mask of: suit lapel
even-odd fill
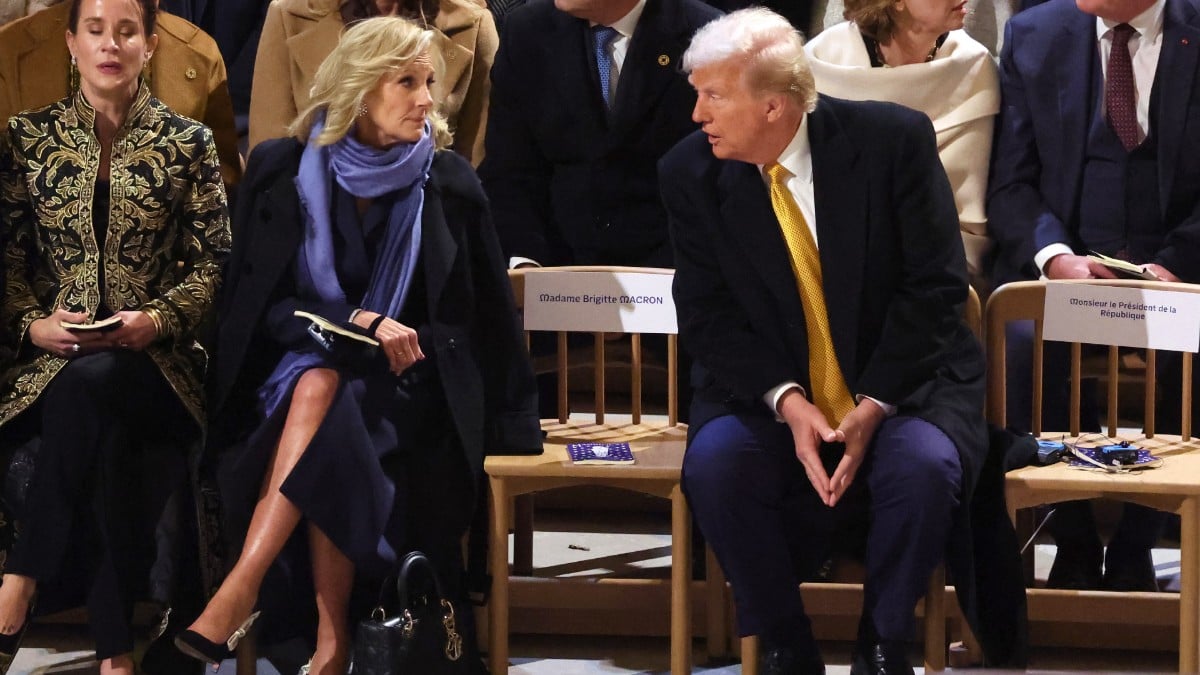
[[[688,36],[680,33],[680,26],[686,25],[682,17],[675,16],[674,4],[664,0],[648,0],[631,41],[621,72],[613,114],[613,135],[618,137],[637,126],[647,113],[654,110],[664,91],[673,83],[682,78],[677,60],[687,46]]]
[[[311,2],[310,6],[296,9],[286,13],[284,17],[285,29],[288,35],[286,41],[288,52],[303,76],[305,82],[312,82],[316,72],[325,57],[333,51],[339,40],[341,32],[341,16],[331,16],[328,8],[313,7]]]
[[[722,224],[731,240],[738,241],[742,248],[749,267],[755,271],[774,295],[786,323],[793,325],[803,325],[803,306],[797,291],[796,279],[792,270],[788,251],[771,204],[769,193],[756,165],[739,162],[725,162],[718,180],[718,186]]]
[[[431,179],[427,184],[422,216],[422,254],[424,259],[427,294],[431,315],[437,306],[448,279],[456,257],[458,246],[451,232],[443,211],[440,191]]]
[[[809,115],[808,130],[812,156],[817,237],[822,275],[822,282],[831,334],[840,365],[848,383],[853,386],[856,365],[858,317],[866,262],[863,255],[868,237],[867,187],[862,178],[867,173],[856,169],[858,153],[827,103],[820,101],[817,108]]]
[[[1090,124],[1090,114],[1094,105],[1093,86],[1094,75],[1092,67],[1096,54],[1095,17],[1078,11],[1077,17],[1062,26],[1061,39],[1055,41],[1047,56],[1057,63],[1056,75],[1061,145],[1064,161],[1064,169],[1061,175],[1063,182],[1063,194],[1069,197],[1068,203],[1075,204],[1079,193],[1087,134]],[[1030,105],[1038,105],[1035,100]]]
[[[1160,208],[1166,214],[1172,189],[1177,158],[1183,144],[1183,136],[1188,120],[1188,114],[1194,93],[1193,82],[1198,61],[1198,46],[1200,42],[1200,29],[1197,18],[1185,3],[1168,0],[1165,10],[1162,46],[1155,77],[1157,94],[1157,116],[1152,122],[1158,141],[1158,165],[1160,193]]]

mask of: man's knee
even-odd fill
[[[682,478],[686,492],[690,497],[719,500],[729,496],[736,488],[737,481],[731,479],[742,472],[740,449],[748,442],[749,434],[745,427],[733,416],[725,416],[709,421],[698,431],[687,448],[682,466]]]
[[[877,435],[875,453],[875,469],[872,493],[887,485],[952,495],[957,494],[961,490],[962,478],[962,467],[957,448],[948,436],[933,424],[917,418],[907,417],[890,419]]]

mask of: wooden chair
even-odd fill
[[[1179,672],[1194,672],[1200,669],[1198,642],[1200,631],[1200,445],[1191,435],[1192,354],[1182,353],[1182,426],[1180,435],[1163,435],[1155,431],[1155,350],[1146,351],[1143,430],[1118,429],[1119,354],[1117,346],[1109,345],[1105,392],[1108,404],[1105,434],[1112,439],[1127,440],[1165,459],[1162,467],[1127,473],[1109,473],[1078,470],[1063,463],[1044,467],[1027,467],[1010,472],[1006,478],[1006,502],[1014,519],[1018,510],[1061,501],[1105,497],[1181,514],[1181,590],[1180,594],[1057,590],[1028,588],[1030,619],[1074,623],[1103,622],[1134,626],[1179,624]],[[1070,430],[1043,430],[1041,417],[1043,346],[1043,320],[1047,282],[1022,282],[1002,286],[989,299],[986,318],[988,366],[988,418],[992,423],[1003,427],[1006,421],[1006,324],[1015,321],[1035,322],[1033,362],[1033,431],[1042,438],[1074,440],[1080,437],[1081,344],[1070,344]],[[1090,284],[1191,293],[1200,293],[1200,286],[1137,281],[1094,281]]]
[[[835,573],[831,582],[803,583],[801,589],[810,617],[833,616],[857,617],[861,613],[865,572],[860,564],[846,564],[836,560],[837,568],[849,570]],[[917,614],[924,619],[924,667],[928,672],[945,670],[947,659],[947,621],[953,617],[947,615],[951,610],[947,604],[946,577],[944,567],[939,566],[931,577],[925,598],[917,608]],[[982,340],[983,312],[980,299],[972,287],[963,311],[964,320],[978,338]],[[757,650],[758,646],[757,635],[741,638],[742,675],[758,675]]]
[[[541,421],[547,435],[542,456],[494,456],[486,458],[485,467],[491,493],[491,571],[493,579],[489,611],[489,656],[492,673],[507,673],[510,599],[510,579],[508,534],[516,497],[569,486],[594,485],[614,487],[670,500],[672,525],[670,597],[671,673],[678,675],[690,672],[691,642],[691,518],[681,489],[680,474],[686,442],[686,427],[677,422],[677,336],[668,335],[666,420],[649,419],[643,414],[642,335],[634,333],[630,338],[630,405],[618,421],[606,395],[606,334],[595,333],[592,350],[593,411],[587,420],[569,414],[569,366],[568,331],[558,332],[558,418]],[[637,461],[631,465],[602,466],[573,464],[567,457],[566,445],[575,442],[628,442]],[[516,573],[531,565],[530,508],[525,508],[517,521],[515,542]],[[574,594],[597,582],[557,578],[541,585],[552,603],[570,603]],[[672,274],[672,270],[604,267],[557,268],[561,271],[606,273],[629,272]],[[526,274],[521,270],[509,273],[517,305],[523,309]],[[648,589],[663,581],[653,579],[607,580]]]

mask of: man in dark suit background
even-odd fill
[[[968,503],[986,452],[983,409],[984,365],[978,343],[959,317],[968,292],[956,210],[928,117],[897,105],[818,98],[798,32],[769,9],[747,9],[717,20],[699,31],[682,62],[699,97],[693,116],[702,129],[682,141],[659,163],[662,194],[669,215],[677,269],[674,288],[682,343],[695,360],[691,436],[683,467],[684,487],[695,516],[734,588],[739,635],[758,634],[766,673],[818,673],[824,670],[797,587],[819,564],[843,518],[868,512],[865,600],[852,674],[912,672],[904,647],[915,631],[913,612]],[[972,573],[959,565],[955,579],[965,583]],[[956,553],[951,564],[969,562]]]
[[[1144,265],[1164,281],[1200,282],[1200,114],[1200,79],[1196,75],[1200,46],[1200,12],[1193,0],[1051,0],[1019,14],[1008,23],[1000,65],[1002,106],[996,129],[988,202],[989,233],[997,242],[996,284],[1043,275],[1051,279],[1112,278],[1112,273],[1085,257],[1090,250]],[[1058,587],[1157,590],[1150,550],[1160,534],[1165,516],[1142,506],[1128,505],[1105,554],[1086,502],[1058,504],[1049,526],[1059,549],[1048,583]],[[1023,431],[1030,428],[1031,325],[1009,327],[1009,425]],[[1051,343],[1046,349],[1062,348],[1062,357],[1047,354],[1043,418],[1045,429],[1067,429],[1068,376],[1065,346]],[[1157,421],[1160,432],[1178,433],[1180,422],[1180,360],[1159,358],[1159,378],[1163,385]],[[1087,406],[1084,428],[1100,429],[1094,406]]]
[[[656,162],[674,143],[694,129],[688,116],[696,97],[678,70],[679,59],[694,31],[720,13],[696,0],[534,0],[508,14],[493,70],[485,159],[480,170],[504,253],[543,265],[598,264],[672,267],[665,216],[657,192]]]

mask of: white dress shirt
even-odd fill
[[[1135,30],[1128,42],[1134,81],[1139,144],[1149,133],[1151,120],[1149,110],[1150,100],[1163,39],[1163,15],[1165,0],[1157,0],[1153,5],[1132,19],[1127,23]],[[1103,78],[1107,82],[1107,66],[1112,47],[1112,29],[1121,22],[1097,17],[1096,22],[1097,41]],[[1053,243],[1035,253],[1035,264],[1044,273],[1046,264],[1056,255],[1074,253],[1066,243]],[[1106,111],[1108,106],[1104,105],[1101,110]]]
[[[803,117],[795,135],[776,161],[791,174],[784,184],[801,211],[815,243],[819,250],[819,243],[816,226],[815,201],[811,147],[808,135],[808,114]],[[795,389],[807,396],[803,388],[796,381],[785,381],[768,391],[763,397],[764,402],[776,416],[776,420],[783,421],[778,415],[778,402],[787,391]],[[897,407],[866,396],[878,404],[888,416],[894,415]],[[765,165],[758,165],[759,172],[770,190],[770,180],[763,170]],[[861,401],[864,396],[860,394],[855,396],[855,401]]]

